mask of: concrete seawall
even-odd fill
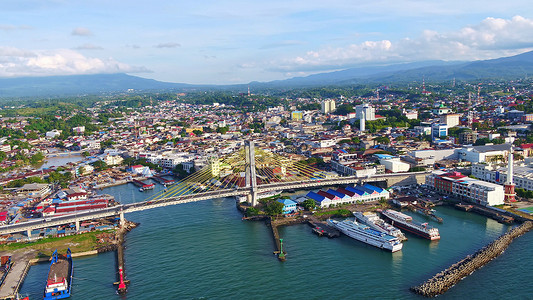
[[[470,255],[441,272],[438,273],[420,285],[409,288],[415,293],[427,297],[434,297],[444,293],[455,284],[503,253],[505,249],[509,246],[514,239],[530,231],[533,227],[533,222],[528,221],[514,228],[472,255]]]

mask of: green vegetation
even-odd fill
[[[349,211],[349,210],[341,208],[341,209],[325,211],[315,212],[314,214],[315,216],[319,216],[330,215],[336,217],[348,217],[352,216],[352,212]]]
[[[312,199],[307,199],[302,202],[302,205],[305,209],[310,211],[316,208],[316,204],[314,200]]]
[[[271,216],[279,215],[282,214],[284,205],[283,204],[283,203],[276,201],[270,201],[265,205],[264,210],[265,214]]]
[[[515,190],[516,194],[520,197],[529,199],[533,199],[533,191],[527,190],[520,188],[516,188]]]
[[[24,248],[27,249],[33,249],[39,251],[42,255],[50,256],[56,248],[61,253],[65,253],[67,248],[70,248],[74,252],[82,252],[94,250],[102,244],[97,244],[97,235],[104,232],[109,233],[114,232],[114,230],[109,230],[107,231],[96,231],[75,235],[63,237],[49,237],[30,242],[11,243],[9,244],[0,245],[0,251],[10,251]]]

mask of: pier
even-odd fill
[[[153,176],[152,179],[161,184],[165,186],[170,185],[175,183],[175,181],[171,179],[165,179],[164,177],[160,176]]]
[[[512,229],[488,245],[479,250],[472,255],[470,255],[441,272],[438,273],[420,285],[409,288],[415,293],[427,297],[434,297],[444,293],[461,280],[486,264],[504,252],[514,239],[530,231],[533,227],[533,222],[527,221],[521,225]]]
[[[339,237],[340,233],[337,229],[330,226],[323,222],[318,221],[318,220],[313,217],[309,217],[307,220],[308,225],[313,228],[313,233],[314,233],[321,237],[324,236],[331,238]]]
[[[136,179],[132,179],[132,183],[137,186],[144,190],[151,189],[153,189],[155,185],[151,183],[152,184],[148,184],[142,181]]]

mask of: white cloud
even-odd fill
[[[153,46],[156,48],[174,48],[181,47],[181,44],[172,42],[168,42],[166,43],[161,43],[157,45]]]
[[[26,25],[16,25],[4,24],[0,24],[0,30],[9,31],[20,30],[24,30],[31,29],[31,27]]]
[[[104,59],[87,57],[73,50],[67,49],[62,49],[42,51],[31,51],[9,47],[0,47],[0,77],[44,76],[67,75],[92,74],[109,73],[124,73],[151,72],[143,67],[135,67],[117,61],[111,58]]]
[[[80,27],[76,27],[78,28],[73,29],[71,33],[72,35],[79,36],[92,36],[93,34],[88,28]]]
[[[362,64],[390,63],[426,60],[468,60],[489,59],[498,57],[518,54],[533,49],[533,19],[528,19],[520,16],[516,16],[510,19],[487,18],[478,24],[464,27],[456,31],[442,33],[425,29],[416,39],[406,38],[396,41],[383,40],[379,41],[367,41],[357,44],[353,44],[342,47],[327,47],[314,51],[309,51],[305,54],[282,62],[272,62],[279,67],[273,68],[279,71],[307,71],[345,68]]]
[[[74,49],[81,50],[101,50],[105,49],[103,47],[88,43],[87,43],[85,44],[84,44],[74,48]]]

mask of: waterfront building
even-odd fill
[[[296,202],[289,199],[278,199],[277,201],[283,204],[282,214],[287,214],[292,213],[296,211]]]
[[[485,206],[491,206],[504,204],[504,191],[503,186],[468,177],[458,172],[447,172],[438,170],[427,176],[425,184],[441,193],[447,194]]]
[[[472,170],[472,175],[481,180],[498,184],[502,184],[507,181],[508,171],[509,167],[500,165],[492,164],[484,164],[480,163],[472,165],[471,172]],[[521,188],[527,190],[533,190],[533,167],[530,165],[519,165],[515,164],[513,167],[513,181],[517,188]]]
[[[389,191],[367,184],[363,185],[365,186],[349,186],[345,188],[339,188],[336,190],[330,189],[326,191],[310,192],[306,195],[307,198],[315,200],[318,206],[324,208],[332,205],[349,204],[354,204],[360,202],[365,202],[374,201],[382,199],[389,199],[390,195]]]

